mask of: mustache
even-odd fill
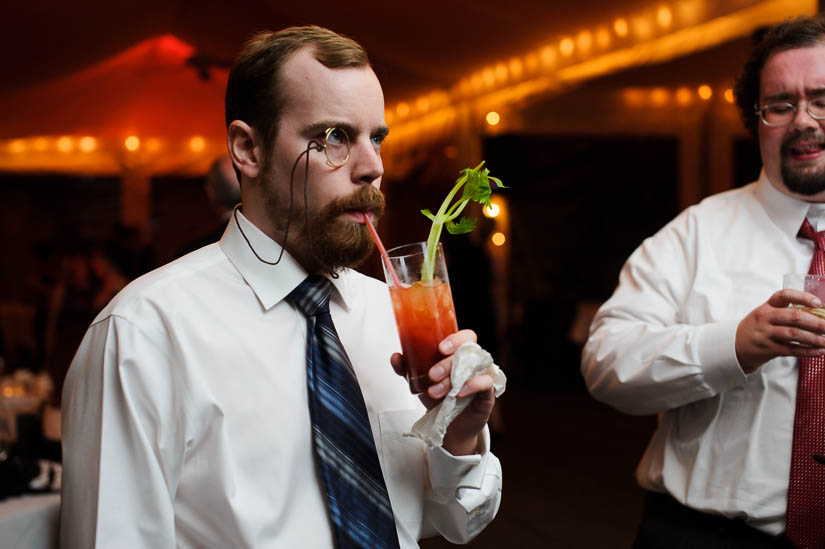
[[[324,217],[336,217],[344,212],[355,210],[370,211],[374,218],[377,219],[383,215],[385,208],[385,201],[383,193],[378,189],[370,185],[366,185],[357,191],[349,195],[335,199],[324,208]]]
[[[818,144],[822,144],[825,143],[825,135],[823,135],[811,128],[809,128],[801,132],[796,132],[783,141],[782,146],[782,153],[786,152],[794,146],[802,142],[814,142]]]

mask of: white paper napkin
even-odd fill
[[[502,370],[494,363],[491,355],[477,344],[473,342],[466,342],[457,349],[453,356],[450,378],[452,387],[448,394],[438,405],[431,409],[411,427],[411,433],[405,433],[406,436],[414,436],[426,441],[430,447],[441,447],[448,426],[470,403],[476,395],[458,398],[457,395],[467,380],[476,375],[489,374],[493,379],[495,395],[497,398],[504,392],[506,384],[506,377]]]

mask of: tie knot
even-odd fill
[[[811,240],[812,240],[816,248],[821,249],[825,249],[825,231],[820,232],[816,232],[813,228],[808,219],[804,219],[797,236]]]
[[[308,317],[329,312],[329,300],[332,289],[332,285],[328,279],[322,276],[316,275],[311,275],[305,279],[287,296],[287,300],[294,304],[299,309]]]

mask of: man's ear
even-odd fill
[[[243,121],[235,120],[228,126],[227,137],[228,150],[234,166],[240,173],[248,179],[254,179],[258,177],[263,169],[264,151],[262,139],[256,130]]]

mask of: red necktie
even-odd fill
[[[821,357],[799,359],[798,381],[794,425],[791,467],[788,498],[786,535],[800,549],[825,549],[825,464],[818,462],[813,456],[825,456],[825,358]],[[825,231],[816,233],[806,218],[797,236],[813,240],[815,247],[809,274],[825,275]]]

